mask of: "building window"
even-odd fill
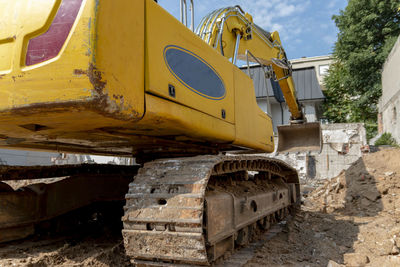
[[[326,65],[319,65],[319,75],[321,76],[325,76],[327,73],[329,69],[329,65],[328,64]]]

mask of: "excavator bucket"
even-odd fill
[[[278,145],[277,152],[295,152],[320,151],[322,147],[321,128],[319,122],[312,122],[314,123],[309,123],[286,125],[278,126]]]

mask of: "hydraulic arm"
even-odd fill
[[[306,119],[300,105],[297,100],[295,86],[292,77],[292,70],[291,65],[281,44],[281,40],[277,31],[270,33],[262,29],[254,23],[251,15],[243,11],[239,6],[217,9],[204,18],[199,25],[196,32],[202,39],[226,57],[231,59],[233,64],[238,59],[259,63],[266,71],[267,78],[273,79],[278,82],[286,102],[291,115],[290,124],[297,124],[293,127],[289,126],[284,126],[278,127],[279,137],[278,151],[297,150],[311,150],[320,150],[320,128],[319,123],[306,123]]]

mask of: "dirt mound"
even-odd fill
[[[305,206],[319,211],[325,211],[329,213],[339,211],[344,214],[362,217],[367,216],[373,216],[380,212],[394,214],[396,210],[396,198],[393,198],[393,194],[396,194],[397,185],[400,175],[400,150],[396,149],[390,149],[367,155],[355,162],[347,171],[343,171],[339,176],[327,182],[321,187],[313,191],[305,201]],[[400,207],[399,202],[397,206]]]
[[[99,266],[103,267],[110,266],[131,266],[129,259],[125,256],[125,252],[123,247],[122,240],[113,236],[105,236],[101,237],[88,237],[84,238],[74,237],[75,238],[68,237],[50,238],[52,239],[29,240],[22,243],[11,243],[6,246],[2,245],[0,248],[0,266],[24,266],[28,267],[51,266]]]
[[[337,263],[349,266],[400,266],[400,149],[386,149],[381,151],[365,155],[337,177],[329,181],[309,194],[304,201],[302,209],[288,225],[286,233],[280,235],[269,241],[247,265],[252,266],[257,266],[261,264],[270,265],[311,266],[333,266]]]

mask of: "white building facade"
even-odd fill
[[[400,72],[400,35],[397,41],[387,59],[383,67],[382,76],[382,96],[379,102],[378,127],[379,133],[390,133],[395,138],[398,143],[400,143]]]

